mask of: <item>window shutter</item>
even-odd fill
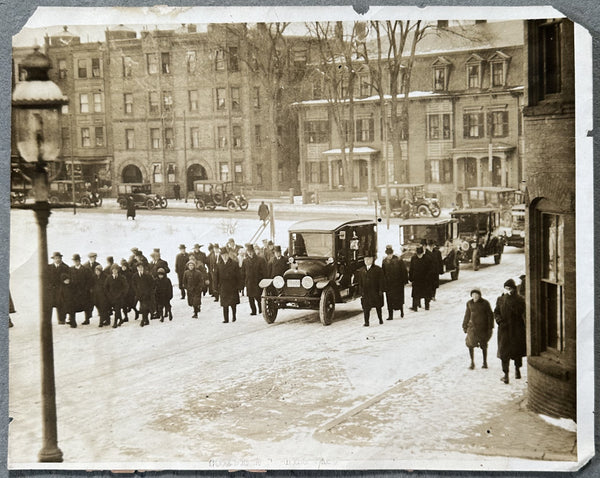
[[[484,132],[485,126],[484,119],[484,115],[483,113],[479,113],[478,116],[478,121],[479,127],[478,129],[479,133],[478,137],[481,138],[485,136],[485,130]]]
[[[426,159],[424,163],[425,167],[425,182],[427,183],[431,183],[431,163],[429,159]]]
[[[468,138],[469,136],[469,115],[465,113],[464,115],[463,113],[463,138]]]
[[[508,111],[504,111],[502,114],[503,130],[503,135],[504,137],[508,136],[509,132],[508,130],[509,126],[508,121]]]
[[[372,117],[369,121],[369,141],[374,141],[374,120]]]

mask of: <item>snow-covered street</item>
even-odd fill
[[[493,257],[483,259],[479,272],[464,264],[457,282],[444,275],[431,311],[406,312],[405,317],[363,328],[359,301],[337,306],[333,325],[323,328],[315,311],[282,310],[271,326],[259,316],[251,316],[247,298],[242,297],[237,323],[222,324],[221,308],[206,295],[199,318],[194,320],[186,301],[179,299],[176,274],[169,274],[174,285],[173,322],[153,321],[143,329],[132,319],[118,329],[98,328],[98,319],[75,329],[53,323],[59,443],[67,467],[82,468],[92,463],[114,469],[135,463],[138,467],[179,468],[251,469],[272,468],[426,468],[441,457],[459,468],[490,467],[501,462],[505,469],[527,466],[527,459],[574,460],[575,433],[551,425],[525,408],[527,374],[507,385],[500,382],[500,362],[496,357],[496,334],[490,342],[489,369],[482,371],[480,350],[476,350],[477,369],[471,371],[461,323],[471,288],[478,286],[493,306],[505,279],[518,277],[525,268],[523,251],[507,247],[500,265],[493,265]],[[240,245],[248,241],[258,226],[258,220],[230,216],[140,215],[136,222],[126,222],[123,214],[53,212],[48,230],[49,252],[60,250],[69,266],[72,253],[98,252],[98,261],[104,265],[106,256],[128,258],[133,245],[148,253],[157,246],[172,268],[178,244],[206,244],[234,237]],[[11,212],[11,291],[17,311],[10,334],[9,466],[18,468],[36,461],[41,442],[40,361],[36,226],[30,211]],[[399,251],[397,225],[387,229],[379,227],[379,253],[390,243]],[[275,242],[287,246],[287,228],[293,221],[278,220]]]

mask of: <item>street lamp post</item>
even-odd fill
[[[60,107],[69,102],[56,84],[49,80],[48,74],[51,64],[47,56],[39,52],[37,46],[33,53],[27,56],[21,65],[28,75],[26,81],[18,83],[14,88],[12,102],[18,151],[20,155],[21,171],[31,179],[35,200],[34,204],[21,206],[34,211],[38,226],[40,307],[41,373],[43,446],[38,455],[39,462],[62,462],[64,456],[58,446],[52,328],[52,307],[47,286],[47,263],[48,259],[47,228],[50,214],[49,193],[49,164],[58,159],[60,148]]]

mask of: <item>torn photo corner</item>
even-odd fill
[[[592,42],[587,30],[551,7],[370,7],[360,14],[351,7],[154,7],[39,7],[12,41],[12,109],[2,114],[11,124],[10,199],[10,290],[8,467],[12,469],[156,470],[397,470],[576,471],[594,456],[593,258],[580,252],[593,243],[592,122]]]

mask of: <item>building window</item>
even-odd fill
[[[239,63],[238,48],[236,47],[229,47],[229,53],[228,57],[229,63],[229,69],[230,71],[235,72],[239,71]]]
[[[440,134],[439,115],[428,115],[429,128],[428,126],[429,138],[431,140],[435,140],[440,139]]]
[[[492,87],[500,87],[505,86],[504,62],[492,62],[491,65],[491,79]]]
[[[160,149],[161,145],[160,136],[160,129],[158,128],[151,128],[150,130],[151,144],[151,148],[154,149]]]
[[[82,147],[90,147],[91,145],[90,133],[90,129],[86,127],[85,128],[81,128],[81,143]]]
[[[169,74],[171,73],[170,60],[170,53],[168,52],[162,52],[161,55],[161,70],[163,74]]]
[[[356,141],[361,142],[372,142],[374,139],[374,118],[369,118],[367,119],[360,119],[356,120]]]
[[[242,148],[242,127],[237,125],[232,127],[232,142],[233,148]]]
[[[541,50],[540,61],[540,68],[543,96],[561,92],[561,57],[560,50],[561,46],[560,29],[560,23],[552,23],[540,26],[540,46]]]
[[[131,93],[125,93],[124,96],[124,113],[127,114],[133,114],[133,94]]]
[[[446,68],[439,67],[434,69],[434,90],[438,91],[442,89],[442,91],[446,89]]]
[[[481,68],[479,64],[471,64],[467,66],[468,88],[480,88],[480,74]]]
[[[259,88],[258,86],[253,88],[253,106],[258,109],[261,107],[260,94],[260,86]]]
[[[163,97],[163,108],[164,112],[171,112],[173,107],[173,102],[172,93],[169,91],[163,91],[162,95]]]
[[[263,184],[263,165],[261,164],[257,164],[256,167],[256,181],[257,185],[262,186]]]
[[[255,146],[260,147],[262,146],[262,130],[261,125],[255,125],[254,132],[255,132],[254,137]]]
[[[187,51],[186,56],[186,58],[187,72],[191,74],[195,73],[196,69],[196,62],[197,60],[196,51]]]
[[[78,78],[87,78],[87,60],[83,59],[79,59],[78,62]]]
[[[321,161],[320,163],[319,161],[320,173],[320,182],[325,184],[328,183],[328,163],[325,161]]]
[[[439,160],[431,160],[430,163],[430,182],[435,183],[439,183],[440,181],[439,166]]]
[[[234,164],[234,181],[237,183],[242,183],[243,181],[243,172],[242,163],[238,162]]]
[[[225,126],[218,126],[217,129],[217,148],[222,149],[228,148],[227,147],[228,142],[227,139],[227,127]]]
[[[59,79],[63,79],[67,78],[67,62],[65,59],[62,59],[58,60],[58,75]]]
[[[359,83],[359,93],[360,97],[367,97],[371,95],[371,84],[369,76],[369,74],[365,73],[359,75],[358,79]]]
[[[150,91],[152,92],[149,92],[149,110],[150,114],[158,114],[159,112],[159,100],[158,93],[154,91]]]
[[[100,59],[98,58],[92,58],[91,62],[92,66],[92,77],[95,78],[99,78],[101,75]]]
[[[100,93],[95,93],[93,94],[94,106],[94,113],[98,113],[102,112],[102,94]]]
[[[153,183],[162,183],[163,181],[162,166],[160,163],[153,163],[152,168]]]
[[[167,182],[172,183],[176,182],[175,167],[175,163],[168,163],[167,168]]]
[[[238,110],[241,108],[240,101],[240,88],[238,87],[231,87],[231,106],[232,110]]]
[[[191,127],[190,130],[191,148],[193,149],[197,149],[200,147],[200,143],[199,128],[197,127]]]
[[[224,88],[216,88],[216,109],[219,110],[224,110],[226,107],[226,89]]]
[[[433,140],[437,140],[442,139],[446,140],[451,139],[451,127],[450,114],[442,114],[440,115],[435,114],[431,115],[428,115],[428,139]]]
[[[188,92],[189,106],[189,111],[193,112],[198,111],[199,104],[198,99],[198,90],[191,90]]]
[[[80,113],[89,113],[89,99],[88,94],[80,94]]]
[[[304,125],[304,130],[305,142],[310,143],[325,143],[329,141],[329,122],[325,120],[320,121],[306,121]]]
[[[491,133],[491,137],[504,137],[508,136],[508,111],[494,111],[490,113]]]
[[[215,53],[215,68],[217,71],[221,71],[225,69],[225,53],[223,49],[217,49]]]
[[[158,59],[156,54],[154,53],[147,53],[146,55],[147,67],[147,73],[150,74],[157,74],[158,72]]]
[[[164,142],[165,140],[165,148],[168,149],[174,149],[174,132],[173,128],[165,128],[164,133],[165,137]]]
[[[321,99],[322,95],[322,83],[320,78],[314,78],[312,82],[312,99]]]
[[[104,146],[104,132],[103,127],[95,127],[95,143],[96,147],[100,147]]]
[[[317,162],[312,161],[308,163],[309,165],[309,182],[314,183],[318,183],[320,182],[319,171],[320,173],[319,163]]]
[[[480,138],[484,137],[484,117],[483,113],[465,113],[463,117],[463,138]]]
[[[123,77],[132,77],[133,75],[133,62],[132,58],[128,56],[124,56],[122,60],[123,60]]]
[[[546,320],[542,325],[542,332],[543,342],[547,348],[555,349],[560,351],[564,349],[564,297],[563,288],[564,280],[563,261],[564,239],[564,223],[562,215],[546,213],[541,213],[541,221],[542,257],[541,266],[542,270],[541,279],[541,295],[542,317]]]
[[[125,149],[127,150],[131,150],[135,149],[135,138],[134,129],[126,129],[125,132]]]
[[[69,112],[69,105],[67,104],[63,104],[61,107],[61,114],[68,114]]]
[[[228,181],[229,179],[229,167],[228,163],[220,163],[219,166],[219,179],[222,181]]]

